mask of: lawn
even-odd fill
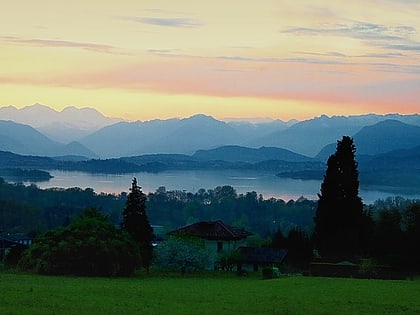
[[[272,280],[262,280],[258,274],[243,278],[225,274],[199,274],[182,277],[177,274],[165,274],[153,272],[148,275],[141,274],[132,278],[92,278],[60,277],[5,273],[0,273],[0,314],[169,314],[420,314],[420,280],[392,281],[306,277],[298,276],[285,277]]]

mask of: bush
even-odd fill
[[[85,211],[83,215],[68,226],[48,232],[38,238],[24,254],[18,265],[20,269],[45,274],[64,274],[90,276],[124,276],[132,274],[140,264],[140,253],[138,247],[127,233],[117,229],[109,222],[108,218],[93,208]]]
[[[155,251],[155,263],[162,268],[182,270],[180,272],[203,270],[212,262],[210,250],[206,249],[202,240],[196,238],[186,237],[170,237],[169,239],[161,243]]]
[[[11,248],[7,253],[6,255],[4,264],[6,268],[12,268],[16,267],[24,252],[27,248],[27,246],[19,244],[17,244]]]
[[[233,250],[229,251],[224,251],[219,254],[218,261],[222,270],[232,271],[233,270],[235,266],[242,262],[243,258],[241,254],[238,250]]]

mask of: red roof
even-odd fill
[[[189,225],[173,231],[168,233],[171,235],[188,236],[192,236],[199,237],[204,239],[213,240],[239,240],[244,239],[253,234],[243,229],[233,227],[223,223],[222,221],[210,221],[208,222],[200,222]]]

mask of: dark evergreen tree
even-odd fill
[[[342,140],[337,142],[337,146],[336,153],[330,156],[327,163],[327,168],[321,188],[315,219],[315,244],[321,255],[333,257],[344,257],[348,258],[360,253],[363,231],[363,204],[359,194],[358,165],[355,159],[355,155],[356,149],[352,138],[347,136],[343,136]]]
[[[286,238],[283,234],[280,228],[279,227],[272,237],[271,246],[271,247],[276,248],[286,248],[287,246],[287,242]]]
[[[286,239],[287,243],[288,255],[287,253],[286,261],[290,264],[297,267],[306,267],[310,263],[312,256],[313,251],[311,239],[308,236],[301,228],[295,228],[290,230]]]
[[[137,186],[137,179],[133,177],[132,186],[127,197],[126,205],[123,211],[123,215],[121,227],[128,232],[137,243],[139,245],[140,249],[141,260],[144,267],[148,269],[151,263],[153,254],[152,239],[153,241],[153,230],[149,222],[146,212],[146,195],[141,191],[141,187]]]

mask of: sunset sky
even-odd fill
[[[121,0],[117,1],[81,0],[64,1],[42,0],[34,1],[16,0],[2,2],[0,13],[0,106],[12,105],[21,108],[38,102],[59,110],[71,105],[78,107],[94,107],[105,115],[135,120],[147,120],[155,118],[187,117],[200,112],[220,119],[268,117],[286,120],[293,118],[304,119],[323,114],[332,115],[344,115],[368,113],[420,113],[420,0],[358,0],[352,1],[314,0],[215,0],[211,1],[173,0]]]

